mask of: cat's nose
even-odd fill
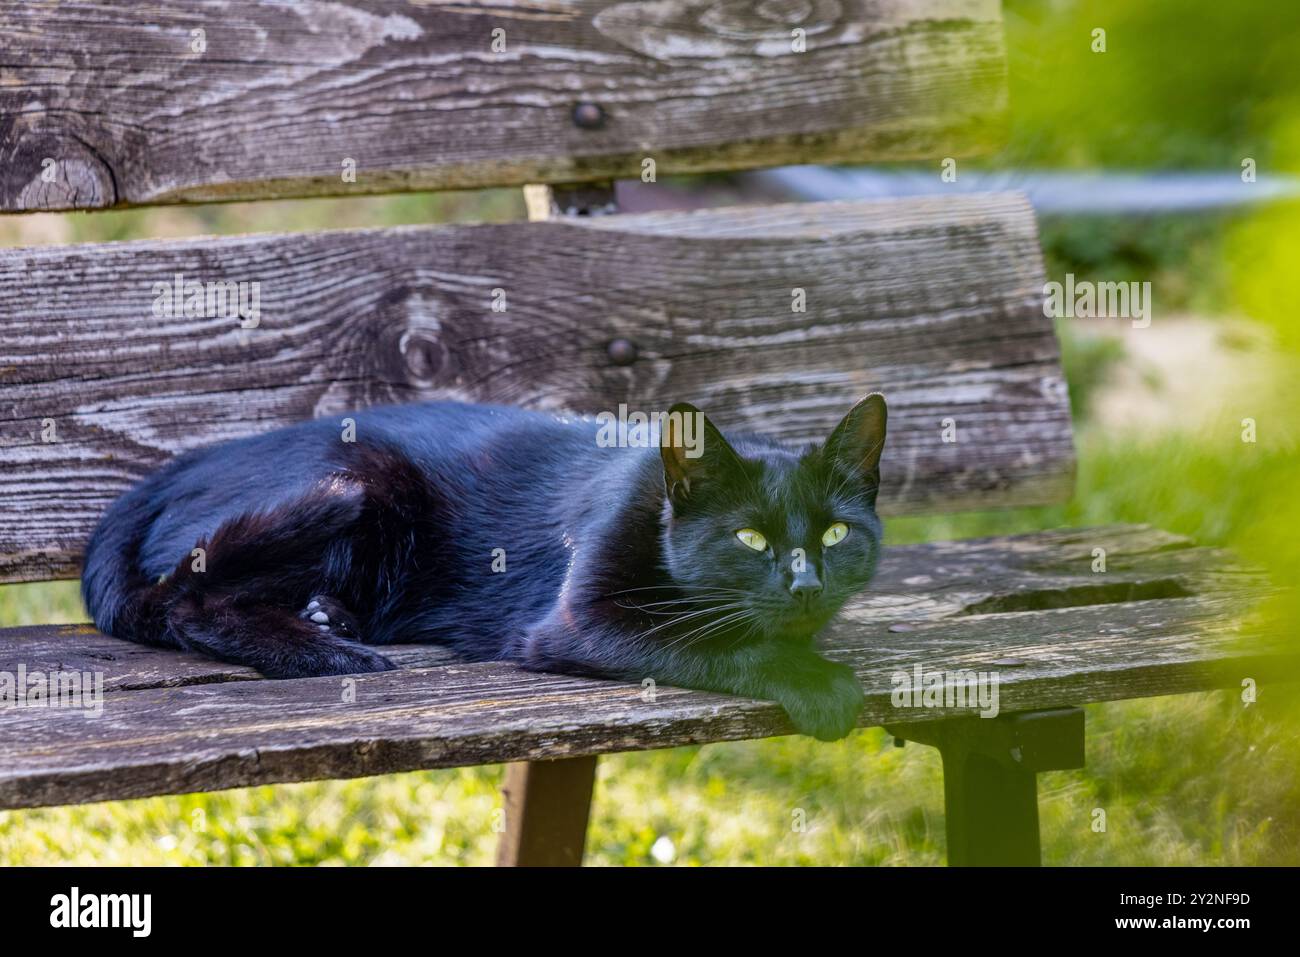
[[[791,593],[796,600],[806,606],[822,594],[822,584],[816,574],[810,571],[805,571],[795,576],[790,588]]]

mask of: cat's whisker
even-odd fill
[[[643,609],[647,610],[655,607],[674,606],[686,604],[698,604],[708,602],[733,600],[733,596],[723,595],[712,596],[707,596],[632,604],[614,603],[620,607],[632,609]]]
[[[751,621],[745,624],[733,640],[728,646],[728,651],[732,650],[737,646],[745,639],[753,634],[758,623],[758,617],[754,616]]]
[[[692,592],[704,591],[710,593],[744,594],[744,590],[717,586],[699,586],[679,584],[667,584],[665,585],[645,586],[614,591],[602,596],[604,598],[611,598],[635,592],[649,591]]]
[[[668,620],[642,632],[637,635],[638,639],[644,638],[665,628],[689,622],[693,619],[697,619],[707,615],[727,614],[742,606],[739,605],[729,605],[725,606],[716,606],[678,614]]]
[[[743,617],[720,622],[713,626],[704,628],[693,634],[690,640],[681,644],[680,650],[685,650],[700,644],[740,624],[744,621]]]
[[[692,607],[682,608],[676,608],[665,610],[658,610],[647,606],[633,605],[616,604],[618,607],[628,611],[641,612],[648,615],[664,617],[672,617],[680,615],[685,611],[690,611]],[[709,607],[703,610],[712,610],[715,606],[710,603]],[[690,603],[691,607],[700,603]]]
[[[667,599],[655,600],[658,602],[662,602],[678,600],[698,600],[716,597],[721,595],[740,594],[739,590],[725,592],[721,591],[712,591],[707,593],[683,596],[678,599]]]
[[[704,624],[670,643],[667,647],[673,647],[679,645],[684,649],[699,643],[711,635],[745,618],[747,613],[741,612],[735,612],[716,621]]]
[[[649,615],[659,617],[674,617],[680,615],[684,611],[688,611],[692,609],[688,609],[655,610],[638,606],[618,606],[630,611],[637,611]],[[713,610],[712,605],[711,607],[703,610]]]
[[[684,613],[639,634],[638,639],[647,637],[652,634],[665,628],[705,615],[729,612],[742,606],[737,604],[730,606],[717,606]]]
[[[713,622],[705,623],[684,635],[677,638],[665,645],[665,650],[680,645],[687,647],[698,643],[715,632],[733,623],[753,616],[752,610],[744,608],[739,611],[734,611]]]

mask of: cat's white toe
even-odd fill
[[[322,611],[316,611],[310,616],[312,621],[322,624],[328,625],[329,621],[328,615]]]
[[[311,600],[307,606],[307,611],[315,611],[320,608],[320,602],[317,600]]]

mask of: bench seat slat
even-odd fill
[[[674,401],[695,401],[725,428],[755,430],[793,441],[822,440],[855,399],[876,388],[889,396],[890,427],[881,503],[887,514],[1054,502],[1069,496],[1074,460],[1067,395],[1052,324],[1042,312],[1042,265],[1032,211],[1021,195],[1005,194],[644,214],[573,221],[344,231],[0,250],[0,538],[0,582],[75,576],[84,542],[100,514],[130,483],[184,449],[377,403],[453,398],[582,411],[664,410]],[[156,284],[173,285],[178,274],[187,282],[259,282],[259,325],[245,331],[234,318],[158,315]],[[616,337],[635,341],[640,354],[632,365],[615,365],[606,349]],[[502,290],[506,310],[493,311],[494,290]]]
[[[18,709],[0,713],[0,807],[31,807],[281,782],[674,746],[790,733],[780,708],[767,703],[660,686],[653,702],[643,699],[641,686],[528,673],[508,665],[453,662],[355,678],[355,701],[344,702],[344,678],[274,682],[216,665],[203,683],[174,687],[131,687],[110,679],[102,716],[90,719],[73,711]],[[891,676],[919,664],[927,671],[998,671],[1001,710],[1009,711],[1236,686],[1244,675],[1260,680],[1294,676],[1300,663],[1288,644],[1242,644],[1234,625],[1261,587],[1259,576],[1222,553],[1138,526],[1043,533],[999,539],[900,547],[888,551],[880,587],[847,611],[829,635],[828,654],[854,664],[869,693],[862,726],[930,719],[953,713],[893,707]],[[85,635],[91,653],[77,656],[78,635],[50,628],[0,632],[1,660],[12,668],[29,642],[35,651],[31,664],[48,663],[56,639],[70,649],[64,665],[79,668],[120,642]],[[161,663],[127,655],[120,662],[145,685],[166,670]],[[1091,547],[1106,547],[1116,572],[1091,573]],[[1006,600],[1020,610],[967,614],[992,598]],[[1118,601],[1125,594],[1170,594],[1171,581],[1186,595]],[[113,676],[118,662],[99,658],[105,672]],[[406,663],[428,665],[414,648]]]
[[[1125,525],[1100,528],[1054,530],[1009,538],[977,539],[888,548],[871,588],[844,611],[842,623],[827,639],[855,649],[854,635],[865,634],[877,652],[893,635],[882,638],[881,629],[892,624],[936,621],[998,605],[1010,609],[1117,602],[1138,597],[1175,597],[1179,591],[1202,597],[1224,591],[1243,591],[1259,586],[1258,574],[1239,567],[1228,554],[1191,546],[1187,539],[1144,526]],[[23,627],[0,630],[0,672],[14,673],[21,663],[29,670],[104,671],[106,692],[238,680],[263,680],[253,669],[200,656],[124,642],[103,635],[87,624]],[[450,650],[432,645],[404,645],[385,650],[402,667],[427,668],[459,660]],[[1105,548],[1109,567],[1105,576],[1091,574],[1092,549]]]
[[[856,162],[969,155],[996,147],[1004,136],[1007,101],[1004,48],[999,0],[818,0],[810,3],[643,0],[411,3],[404,0],[350,0],[340,3],[224,3],[205,0],[34,3],[0,0],[6,78],[0,92],[0,210],[93,208],[160,203],[570,182],[641,176],[643,158],[653,158],[661,175],[807,162]],[[580,128],[572,118],[577,103],[591,103],[604,111],[600,128]],[[355,180],[343,179],[346,159],[355,162]]]

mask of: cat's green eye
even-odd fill
[[[764,552],[767,548],[767,540],[763,535],[754,529],[746,528],[738,530],[735,534],[737,538],[748,547],[756,551]]]
[[[822,544],[827,547],[833,546],[844,540],[847,536],[849,531],[848,526],[842,522],[835,522],[825,530],[822,536]]]

